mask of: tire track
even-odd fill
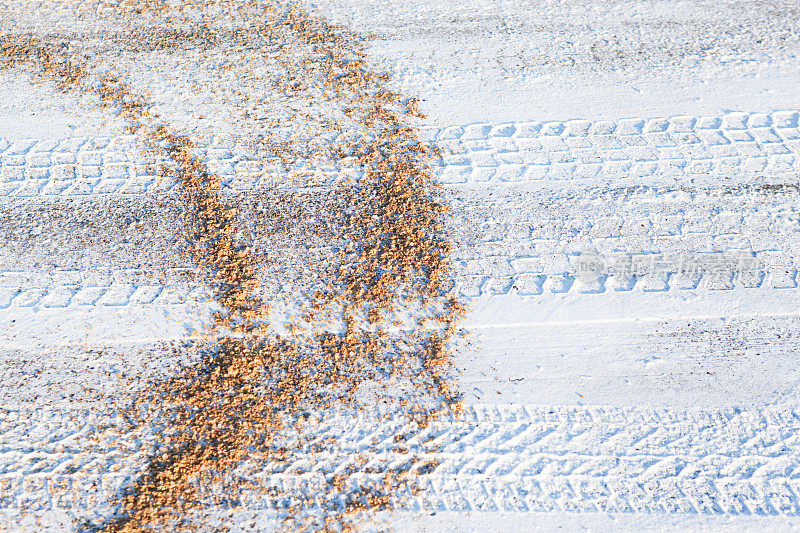
[[[792,208],[798,191],[790,185],[733,186],[696,188],[643,187],[637,182],[637,187],[611,189],[567,190],[510,189],[506,190],[450,188],[443,198],[455,206],[451,228],[456,243],[457,294],[466,298],[496,294],[534,295],[574,291],[585,293],[638,290],[650,291],[706,289],[713,290],[747,287],[796,288],[799,259],[793,251],[797,246],[798,213]],[[583,280],[576,276],[576,262],[586,253],[599,253],[605,260],[626,261],[629,268],[644,267],[628,275],[602,271],[595,279]],[[787,114],[750,114],[716,121],[729,127],[796,122],[797,112]],[[693,271],[678,271],[689,253],[697,255]],[[260,178],[255,178],[238,194],[260,189]],[[656,272],[647,271],[647,263],[668,262]],[[94,192],[84,198],[103,198],[103,192]],[[328,187],[300,190],[330,192]],[[107,141],[85,141],[95,146]],[[30,209],[25,202],[15,209]],[[767,173],[771,180],[781,173]],[[673,181],[660,173],[659,179]],[[705,123],[692,119],[694,125]]]
[[[457,291],[468,297],[514,294],[535,295],[572,292],[587,293],[692,290],[726,290],[738,288],[796,289],[799,260],[796,251],[800,242],[799,214],[795,206],[800,198],[797,188],[791,185],[775,188],[751,187],[678,188],[635,187],[614,189],[536,190],[522,186],[496,191],[490,186],[452,191],[452,203],[456,206],[450,227],[453,235]]]
[[[441,181],[452,184],[489,182],[500,183],[533,182],[560,184],[576,181],[585,183],[613,181],[628,184],[647,185],[666,181],[672,183],[707,183],[723,179],[730,183],[750,183],[754,177],[766,177],[767,181],[796,176],[800,169],[800,133],[797,110],[770,113],[732,113],[718,117],[695,117],[685,116],[651,119],[624,119],[616,121],[592,121],[538,122],[453,126],[429,132],[443,150]]]
[[[541,512],[692,513],[733,516],[743,515],[792,516],[800,515],[799,487],[795,469],[800,447],[800,415],[793,405],[703,410],[641,408],[568,407],[468,404],[461,420],[441,420],[406,441],[394,439],[410,429],[407,420],[383,416],[381,412],[334,415],[312,431],[310,440],[336,437],[340,447],[313,473],[302,473],[306,459],[302,450],[296,454],[289,473],[267,476],[261,481],[286,491],[312,487],[324,470],[352,464],[364,478],[380,476],[370,470],[381,461],[402,462],[417,453],[436,461],[433,470],[420,475],[427,490],[411,500],[404,510]],[[116,474],[98,475],[98,465],[78,454],[80,447],[70,448],[70,442],[79,442],[88,425],[100,423],[96,411],[58,411],[30,413],[30,424],[24,429],[7,416],[0,422],[3,454],[0,458],[0,502],[7,517],[23,506],[34,515],[84,516],[105,505],[130,474],[131,466]],[[275,509],[280,500],[258,499],[247,502],[248,513]],[[364,464],[356,459],[365,442],[375,442],[375,455]],[[85,418],[84,425],[64,422]],[[63,471],[66,464],[72,465],[72,473]],[[104,459],[112,464],[114,453]]]
[[[196,273],[187,269],[174,269],[165,273],[136,269],[107,269],[60,270],[48,272],[38,271],[0,271],[0,310],[37,307],[54,309],[79,306],[98,306],[119,307],[129,305],[174,305],[184,303],[191,298],[197,301],[210,301],[213,296],[200,279],[185,281],[197,278]],[[159,282],[155,280],[166,277],[170,281]]]
[[[800,111],[789,110],[770,113],[731,113],[717,117],[682,116],[652,119],[622,119],[615,121],[528,122],[500,124],[478,124],[421,129],[421,134],[442,148],[438,179],[445,183],[509,183],[530,182],[560,184],[576,181],[586,184],[621,180],[638,185],[683,182],[697,183],[723,179],[728,183],[751,183],[754,177],[766,178],[770,182],[800,174]],[[110,194],[135,194],[153,190],[167,190],[176,184],[158,177],[155,171],[159,159],[143,156],[133,136],[121,136],[48,141],[0,139],[0,195],[11,196]],[[222,177],[234,189],[278,184],[268,175],[276,166],[253,158],[251,147],[238,138],[218,136],[206,144],[199,143],[197,149],[212,172]],[[297,164],[290,174],[297,181],[328,182],[342,177],[332,168],[317,168]],[[328,134],[326,141],[334,144],[348,134]]]

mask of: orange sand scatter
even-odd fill
[[[179,184],[180,198],[191,215],[185,225],[195,264],[204,271],[220,309],[199,350],[198,361],[170,379],[155,383],[128,408],[133,427],[151,425],[164,428],[147,470],[120,496],[118,513],[103,526],[106,531],[136,531],[157,528],[194,529],[206,526],[212,508],[240,508],[247,493],[262,494],[293,528],[346,530],[358,524],[353,518],[368,511],[391,509],[418,493],[413,474],[435,467],[429,460],[409,454],[405,466],[374,469],[374,483],[349,476],[367,462],[351,457],[340,471],[322,471],[317,492],[306,493],[260,485],[254,473],[289,469],[299,452],[335,450],[336,443],[307,444],[303,430],[330,410],[360,406],[359,392],[370,387],[412,422],[423,426],[442,412],[459,413],[459,401],[449,378],[453,372],[448,349],[464,307],[448,296],[450,244],[444,234],[445,207],[437,201],[430,163],[438,152],[420,140],[412,122],[420,116],[418,102],[388,89],[389,76],[371,70],[359,38],[289,5],[228,2],[149,2],[102,3],[119,26],[132,26],[124,46],[179,50],[191,43],[214,47],[225,40],[202,17],[212,7],[236,20],[250,21],[233,32],[236,39],[253,50],[263,35],[286,35],[296,49],[288,48],[280,64],[287,67],[280,80],[280,92],[289,98],[324,101],[341,111],[339,118],[314,118],[322,130],[343,132],[336,142],[321,151],[265,134],[255,148],[286,163],[326,159],[342,169],[348,165],[358,171],[350,185],[358,191],[347,215],[329,225],[337,240],[349,243],[317,268],[323,281],[333,274],[333,283],[313,289],[288,335],[275,333],[270,306],[262,299],[257,253],[239,240],[240,224],[238,208],[226,204],[222,179],[207,168],[192,138],[161,118],[149,96],[133,90],[124,75],[95,74],[89,63],[65,45],[23,34],[0,36],[0,52],[7,68],[27,68],[57,83],[59,89],[98,96],[101,105],[119,115],[148,151],[164,159],[161,174]],[[391,391],[390,383],[406,384],[401,395]],[[135,24],[146,15],[149,30]],[[396,435],[400,447],[407,435]]]

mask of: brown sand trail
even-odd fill
[[[87,25],[86,8],[98,8],[101,22],[114,24],[115,31],[93,28],[95,38],[81,40],[76,33],[37,35],[33,32],[4,35],[0,45],[6,68],[27,68],[57,83],[59,89],[94,94],[102,105],[120,116],[148,151],[163,158],[162,175],[179,183],[180,199],[189,215],[184,226],[194,263],[203,271],[221,309],[194,363],[172,378],[155,382],[129,407],[130,432],[146,426],[161,428],[161,441],[152,452],[149,467],[121,497],[117,514],[104,526],[109,532],[161,528],[195,529],[211,523],[214,509],[239,507],[245,492],[265,492],[293,527],[346,529],[358,523],[349,517],[363,511],[401,506],[403,495],[414,495],[413,472],[426,462],[410,453],[405,465],[382,468],[378,482],[365,483],[354,476],[360,460],[351,461],[344,469],[323,469],[318,492],[292,493],[258,485],[253,473],[286,468],[300,451],[308,456],[303,429],[331,409],[358,405],[363,392],[369,389],[422,426],[443,410],[458,412],[458,400],[450,385],[449,343],[463,308],[448,295],[450,245],[443,233],[446,208],[438,202],[429,164],[437,151],[421,142],[414,128],[418,103],[388,88],[388,76],[371,70],[358,37],[285,3],[154,2],[85,3],[72,9],[77,28]],[[189,127],[178,119],[181,109],[171,108],[162,94],[152,98],[141,91],[128,59],[146,64],[148,54],[166,52],[178,61],[191,57],[199,67],[224,79],[211,100],[238,112],[233,122],[252,143],[253,159],[276,171],[300,164],[310,167],[323,161],[339,169],[348,188],[342,212],[330,208],[324,215],[336,218],[316,227],[336,248],[311,266],[318,281],[301,289],[287,335],[277,335],[273,309],[260,297],[262,264],[270,260],[242,241],[239,210],[226,202],[223,182],[203,164],[200,139],[220,125],[218,117],[191,117]],[[268,51],[275,70],[260,77],[252,73]],[[266,77],[271,93],[261,100],[247,93]],[[335,453],[335,441],[314,450],[323,458]],[[240,85],[226,84],[225,73],[235,71]],[[219,14],[226,16],[227,28],[218,27]]]

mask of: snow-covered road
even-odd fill
[[[315,4],[318,13],[367,37],[371,59],[389,71],[397,88],[421,97],[425,135],[442,149],[436,172],[447,204],[455,270],[453,290],[469,309],[455,358],[466,409],[463,419],[438,421],[408,444],[437,461],[410,511],[381,518],[398,527],[430,531],[625,530],[787,530],[800,528],[800,34],[800,10],[795,2],[518,1],[452,2],[332,0]],[[106,516],[110,497],[140,469],[143,458],[129,451],[80,444],[90,427],[102,427],[106,403],[143,376],[167,373],[176,356],[168,347],[199,332],[215,305],[189,260],[170,252],[182,245],[179,208],[168,181],[154,175],[132,138],[86,103],[33,85],[22,75],[4,73],[0,88],[0,505],[9,530],[74,527],[72,520]],[[401,422],[376,413],[335,417],[314,430],[315,438],[337,437],[344,462],[368,441],[389,457]],[[205,149],[207,166],[224,177],[240,204],[263,192],[266,179],[234,142],[221,135]],[[303,228],[270,232],[267,252],[290,263]],[[313,189],[280,189],[309,211],[338,185],[325,182],[327,169],[316,169],[323,181]],[[274,282],[267,297],[279,301],[304,279],[299,269],[293,279]],[[255,201],[246,211],[254,221],[267,209]],[[304,483],[287,472],[276,483]],[[253,517],[244,512],[236,527],[247,528]]]

